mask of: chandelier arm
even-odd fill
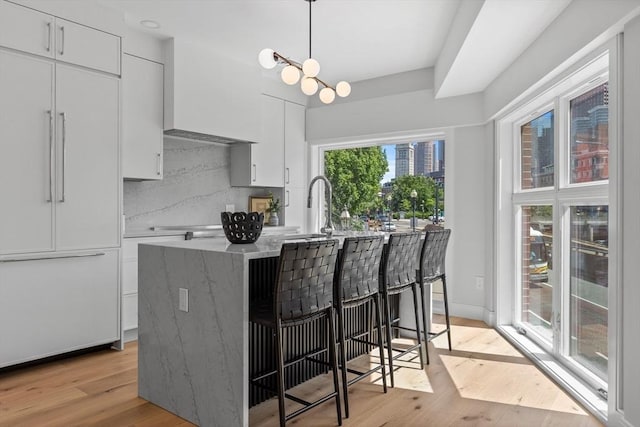
[[[301,71],[302,71],[302,65],[298,63],[285,57],[274,51],[273,55],[275,60],[284,62],[297,68]]]
[[[326,87],[334,90],[335,92],[335,88],[325,82],[317,77],[313,77],[316,81],[320,83]]]

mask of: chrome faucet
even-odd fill
[[[312,179],[309,185],[307,208],[311,208],[312,204],[312,188],[316,181],[320,180],[324,181],[325,185],[325,198],[328,203],[328,208],[326,216],[326,221],[324,227],[322,227],[320,231],[328,236],[326,237],[331,237],[334,230],[331,217],[332,207],[332,187],[330,181],[326,177],[322,175],[318,175]]]

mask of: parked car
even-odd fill
[[[391,232],[396,231],[396,226],[393,222],[389,222],[387,221],[388,222],[384,222],[381,224],[381,228],[383,231],[387,231]]]

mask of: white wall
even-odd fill
[[[476,287],[476,277],[487,278],[487,274],[491,253],[486,251],[487,239],[491,237],[486,225],[491,219],[492,170],[487,169],[487,159],[492,156],[492,142],[487,139],[486,125],[454,128],[447,134],[445,164],[446,169],[445,192],[445,212],[448,228],[453,229],[447,254],[447,278],[451,314],[468,318],[485,319],[485,289]],[[488,281],[486,286],[492,285]]]
[[[475,94],[436,100],[432,89],[420,90],[316,108],[310,108],[307,112],[307,139],[311,144],[343,139],[361,139],[367,136],[389,134],[396,132],[416,131],[474,124],[483,124],[485,120],[482,110],[482,94]]]
[[[640,1],[634,0],[580,1],[574,0],[525,52],[507,69],[491,83],[484,93],[484,107],[485,117],[493,117],[519,100],[529,95],[557,76],[565,69],[576,62],[587,53],[608,40],[623,29],[623,23],[638,13]]]

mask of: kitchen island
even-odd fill
[[[250,294],[271,289],[277,268],[277,262],[283,242],[296,241],[289,237],[263,236],[254,244],[230,244],[225,238],[214,238],[139,245],[139,393],[141,397],[170,411],[196,424],[204,426],[248,426],[249,406],[261,398],[250,390],[249,376],[251,372],[268,367],[269,362],[260,343],[269,339],[268,335],[256,330],[254,325],[249,325]],[[310,377],[315,374],[309,371],[306,376]]]

